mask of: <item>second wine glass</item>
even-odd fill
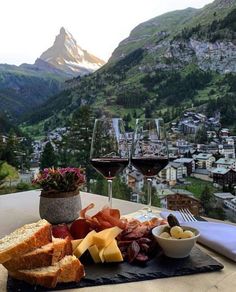
[[[168,150],[166,136],[163,119],[159,118],[160,119],[137,119],[136,124],[134,136],[132,145],[131,160],[132,165],[138,170],[142,173],[147,181],[147,202],[148,208],[146,214],[138,219],[145,220],[149,220],[153,217],[151,205],[152,180],[168,163]]]
[[[107,179],[108,185],[108,202],[110,207],[112,207],[112,181],[116,175],[122,171],[128,164],[129,160],[128,148],[123,121],[121,118],[114,118],[112,119],[106,118],[102,119],[96,119],[95,121],[92,140],[90,156],[90,162],[95,169]]]

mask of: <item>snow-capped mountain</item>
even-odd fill
[[[60,30],[60,34],[56,36],[53,46],[51,47],[42,54],[39,59],[40,59],[69,74],[73,76],[83,75],[88,73],[93,72],[101,67],[105,62],[97,57],[91,54],[79,46],[74,38],[71,33],[69,33],[63,26]]]

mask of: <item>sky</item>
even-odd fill
[[[113,51],[123,39],[127,37],[132,29],[140,23],[162,14],[166,12],[185,8],[189,7],[200,8],[209,3],[213,2],[213,0],[6,0],[0,2],[0,9],[1,13],[0,22],[0,63],[5,63],[18,65],[22,63],[32,63],[46,50],[53,44],[55,37],[59,32],[60,28],[63,26],[73,35],[77,42],[82,48],[107,61]]]

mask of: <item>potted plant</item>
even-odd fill
[[[42,189],[40,197],[40,203],[39,210],[41,218],[48,220],[51,224],[67,223],[71,222],[77,218],[81,209],[81,200],[79,190],[85,181],[85,176],[82,169],[77,168],[47,168],[40,172],[32,182],[39,185]]]

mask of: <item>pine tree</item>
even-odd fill
[[[94,118],[91,109],[88,105],[84,105],[74,112],[70,125],[68,133],[65,135],[63,137],[61,145],[59,152],[60,158],[60,162],[67,165],[62,166],[69,166],[80,167],[85,168],[87,181],[88,183],[89,181],[93,172],[94,172],[91,166],[89,161],[90,155],[90,148],[92,136],[94,122]]]
[[[206,214],[207,216],[208,214],[211,209],[213,201],[213,195],[210,190],[208,186],[206,185],[202,192],[202,193],[200,197],[201,202]]]
[[[54,149],[51,143],[49,142],[47,142],[44,148],[43,152],[41,156],[40,163],[40,169],[43,170],[44,168],[57,167],[57,157],[55,153]]]
[[[1,159],[7,161],[7,163],[15,167],[16,167],[20,166],[18,164],[17,157],[17,153],[19,146],[16,135],[14,131],[15,130],[10,130],[6,145],[4,148]]]
[[[207,132],[205,126],[203,126],[199,128],[196,133],[195,138],[195,142],[201,144],[203,144],[207,142],[208,141]]]
[[[2,168],[4,167],[2,167],[4,162],[2,161],[0,161],[0,188],[2,186],[5,181],[5,179],[8,175],[9,173]]]

